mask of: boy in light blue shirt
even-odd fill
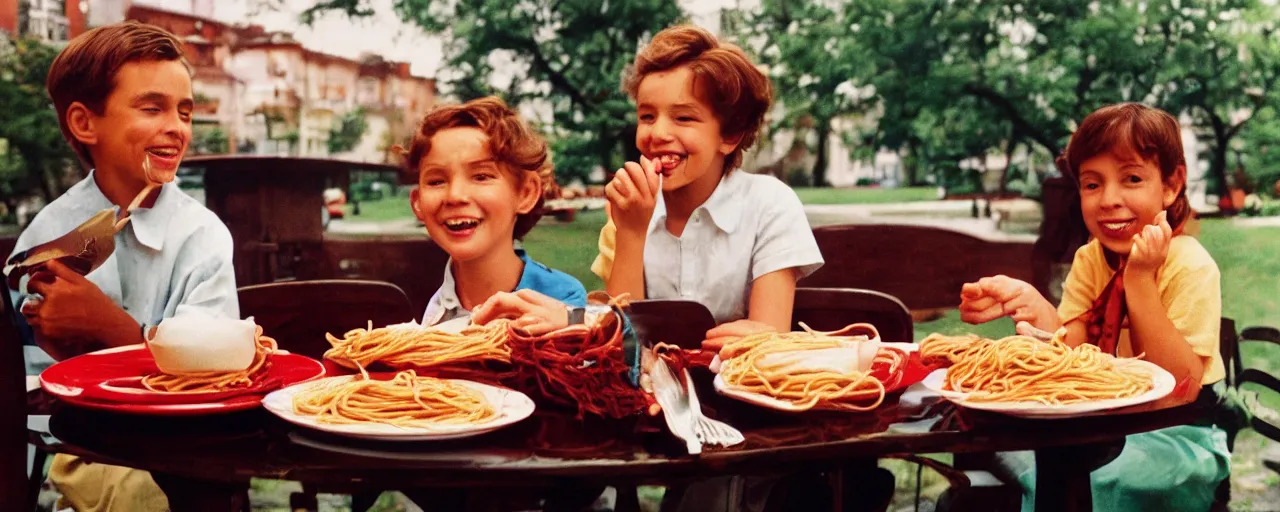
[[[492,97],[439,108],[426,115],[406,154],[406,170],[419,176],[419,186],[411,193],[411,207],[432,238],[450,257],[441,287],[430,300],[422,321],[427,326],[470,315],[470,311],[497,293],[530,289],[572,305],[585,306],[586,290],[577,279],[532,260],[524,250],[516,248],[517,240],[528,234],[541,216],[544,190],[554,182],[546,142],[519,119],[518,114],[499,99]]]
[[[194,103],[190,70],[183,57],[183,43],[164,29],[132,21],[100,27],[75,38],[54,60],[46,83],[65,138],[91,173],[39,213],[16,243],[15,255],[68,233],[101,210],[114,207],[124,210],[151,185],[163,183],[141,198],[140,206],[114,238],[115,250],[98,268],[84,276],[55,260],[22,281],[19,292],[10,291],[21,324],[29,327],[35,347],[28,347],[30,370],[93,350],[143,343],[143,329],[194,308],[218,316],[239,317],[232,258],[233,246],[229,231],[214,214],[172,184],[192,134],[191,120]],[[121,467],[90,463],[70,455],[56,455],[49,476],[63,496],[61,506],[81,511],[137,511],[168,510],[168,501],[147,472]]]

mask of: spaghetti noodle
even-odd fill
[[[349,381],[313,386],[293,396],[294,413],[316,417],[317,422],[343,424],[372,422],[404,427],[427,428],[438,425],[475,424],[494,419],[498,413],[481,392],[448,380],[418,376],[412,369],[397,373],[393,379],[385,381],[373,380],[362,370],[361,376]]]
[[[809,366],[797,364],[794,355],[809,351],[852,348],[851,343],[867,342],[865,337],[854,338],[834,336],[860,326],[856,325],[831,333],[814,332],[764,333],[750,335],[725,345],[730,357],[723,361],[719,374],[726,384],[738,389],[763,395],[787,402],[802,410],[817,408],[860,412],[877,408],[885,398],[885,383],[868,372],[846,369],[842,371],[817,365]],[[878,350],[873,364],[888,364],[890,376],[897,375],[905,360],[904,354],[896,350]]]
[[[623,341],[625,330],[620,314],[615,309],[614,314],[601,315],[601,320],[593,325],[576,325],[539,336],[532,336],[516,328],[511,328],[512,361],[516,371],[512,380],[513,387],[532,393],[552,403],[569,407],[576,407],[580,418],[588,413],[609,418],[623,418],[647,410],[654,401],[651,396],[628,383],[627,376],[631,368],[626,362]]]
[[[1062,405],[1087,401],[1132,397],[1149,391],[1153,386],[1152,375],[1146,370],[1104,353],[1095,345],[1083,344],[1073,348],[1056,339],[1048,343],[1026,336],[1011,336],[1000,340],[976,339],[966,347],[944,345],[936,346],[934,350],[954,354],[953,365],[948,369],[945,389],[969,394],[965,400],[977,402],[1035,401],[1047,405]]]
[[[510,362],[511,350],[507,343],[507,321],[494,321],[484,326],[469,326],[460,333],[456,334],[426,328],[414,322],[393,325],[375,329],[370,321],[369,327],[350,330],[341,338],[325,334],[333,348],[325,352],[324,357],[353,370],[378,362],[395,369],[421,369],[470,363],[483,363],[489,361]]]
[[[250,366],[246,370],[235,372],[204,372],[181,375],[175,375],[160,373],[144,376],[141,382],[146,389],[155,392],[180,393],[199,393],[251,387],[260,382],[262,377],[269,371],[271,354],[278,348],[275,340],[263,335],[262,327],[257,326],[255,336],[257,350]]]

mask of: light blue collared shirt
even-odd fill
[[[517,254],[524,263],[524,269],[515,290],[530,289],[571,306],[586,306],[586,292],[584,287],[576,278],[532,260],[522,249],[516,249]],[[457,295],[456,284],[452,275],[452,259],[446,265],[442,285],[431,298],[424,314],[422,325],[429,326],[465,316],[470,316],[470,312],[463,307]]]
[[[115,250],[105,263],[85,276],[140,324],[153,326],[190,308],[200,308],[213,315],[240,318],[233,264],[233,243],[229,230],[214,213],[179,189],[175,182],[164,185],[154,207],[135,210],[126,226],[115,235]],[[100,211],[114,206],[100,191],[91,171],[88,176],[40,211],[20,236],[15,247],[15,254],[64,235]],[[35,346],[27,346],[28,374],[37,373],[53,361]],[[15,308],[20,309],[28,294],[10,290]],[[18,322],[25,329],[25,322],[19,314]]]

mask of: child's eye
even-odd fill
[[[147,107],[143,109],[143,111],[148,113],[157,114],[161,112],[161,108],[151,107]]]
[[[696,122],[697,120],[698,119],[692,117],[686,116],[681,116],[676,119],[681,122]]]
[[[1127,179],[1129,183],[1139,183],[1143,181],[1142,177],[1139,176],[1135,174],[1136,175],[1129,175]]]
[[[639,120],[643,122],[651,122],[654,118],[655,117],[651,114],[643,114],[639,116]]]
[[[476,181],[488,181],[496,178],[496,176],[490,173],[480,173],[475,176]]]
[[[1099,186],[1099,185],[1095,183],[1086,183],[1081,186],[1085,190],[1094,190],[1100,187]]]
[[[426,179],[426,185],[432,187],[436,187],[445,185],[445,181],[441,179]]]

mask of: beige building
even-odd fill
[[[135,5],[129,8],[125,17],[164,27],[183,39],[193,68],[193,87],[197,102],[195,122],[197,139],[215,129],[221,131],[229,141],[225,151],[317,157],[335,156],[359,161],[381,162],[388,161],[388,146],[407,140],[420,117],[436,102],[435,80],[411,75],[407,64],[368,55],[353,60],[308,49],[286,32],[269,32],[257,25],[227,25],[211,18],[144,5]],[[360,108],[368,127],[355,147],[338,155],[329,155],[330,133],[340,120]]]

